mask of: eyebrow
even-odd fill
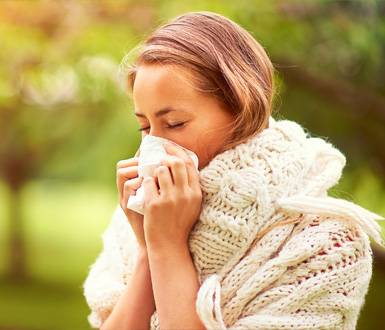
[[[165,115],[169,113],[169,112],[176,111],[186,111],[182,109],[176,109],[172,107],[166,107],[164,108],[159,110],[155,113],[155,117],[160,117]],[[136,111],[134,111],[134,115],[138,117],[145,118],[147,117],[143,114]]]

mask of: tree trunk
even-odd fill
[[[21,187],[17,189],[9,188],[9,223],[8,258],[8,275],[11,279],[16,280],[24,280],[27,278],[26,263],[26,252],[24,235],[23,228],[23,222],[21,208],[22,208],[21,201]]]

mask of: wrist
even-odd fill
[[[166,244],[162,244],[148,243],[147,246],[147,257],[150,258],[155,258],[153,257],[160,258],[164,258],[162,257],[169,258],[181,256],[185,256],[184,257],[188,255],[190,258],[190,253],[189,249],[188,242],[179,242],[173,241],[175,242],[169,242]]]
[[[150,249],[152,251],[171,252],[175,250],[179,251],[180,250],[188,249],[189,235],[173,234],[172,235],[160,234],[157,232],[152,232],[148,233],[145,229],[145,234],[146,248],[149,254]]]
[[[148,252],[146,247],[139,247],[139,251],[137,257],[137,262],[140,263],[148,263]]]

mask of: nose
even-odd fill
[[[151,127],[149,132],[147,133],[152,136],[165,138],[162,133],[161,131]]]

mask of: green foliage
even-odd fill
[[[135,133],[135,121],[129,114],[126,95],[117,77],[118,67],[123,57],[140,39],[143,34],[167,19],[187,11],[202,10],[215,11],[233,18],[251,32],[265,46],[279,69],[292,65],[301,66],[316,76],[331,80],[344,80],[365,89],[371,89],[381,95],[385,94],[383,76],[385,70],[384,57],[385,24],[383,19],[382,2],[368,1],[343,2],[335,1],[224,1],[200,1],[106,2],[65,4],[60,2],[49,3],[3,2],[2,20],[0,26],[2,33],[2,48],[0,54],[0,126],[2,137],[0,144],[0,166],[11,152],[17,160],[24,155],[31,158],[26,180],[30,177],[42,176],[90,179],[108,181],[113,178],[104,174],[119,159],[133,154],[141,136]],[[324,112],[337,117],[331,126],[320,123],[310,126],[310,130],[320,131],[325,128],[332,140],[339,131],[339,125],[357,128],[357,121],[369,132],[379,116],[369,117],[370,109],[365,109],[365,113],[354,118],[331,98],[317,99],[306,90],[309,86],[298,86],[302,95],[297,95],[289,76],[283,80],[287,86],[282,97],[301,99],[301,106],[283,103],[283,115],[293,115],[300,122],[306,122],[309,109],[317,107],[317,103],[325,102],[318,113]],[[111,157],[100,158],[100,153],[88,149],[104,149],[98,144],[107,145]],[[365,143],[384,137],[379,125],[376,132]],[[348,154],[361,155],[352,144],[345,144]],[[346,134],[354,140],[360,139],[358,134],[351,130]],[[102,165],[96,168],[85,163]]]
[[[102,20],[98,17],[90,17],[88,21],[83,20],[86,16],[72,17],[70,8],[58,3],[44,7],[61,18],[69,20],[68,27],[63,23],[54,27],[38,24],[46,19],[44,12],[36,12],[36,21],[29,21],[28,13],[15,11],[21,8],[30,8],[41,4],[14,4],[4,3],[19,20],[9,20],[0,24],[4,37],[1,53],[0,72],[4,73],[0,79],[0,84],[3,88],[0,111],[0,129],[2,138],[0,142],[0,172],[6,181],[10,181],[9,168],[19,167],[17,185],[21,185],[29,179],[38,176],[62,177],[82,179],[111,180],[111,176],[105,176],[106,168],[94,166],[105,159],[109,171],[113,176],[112,164],[121,158],[133,155],[136,150],[140,137],[135,131],[135,124],[128,114],[127,98],[118,76],[119,63],[123,56],[123,50],[129,39],[133,37],[129,24],[121,22],[111,25],[110,20]],[[113,157],[101,157],[100,153],[88,152],[95,145],[109,146],[103,149]],[[80,14],[86,15],[86,9],[79,7]]]

